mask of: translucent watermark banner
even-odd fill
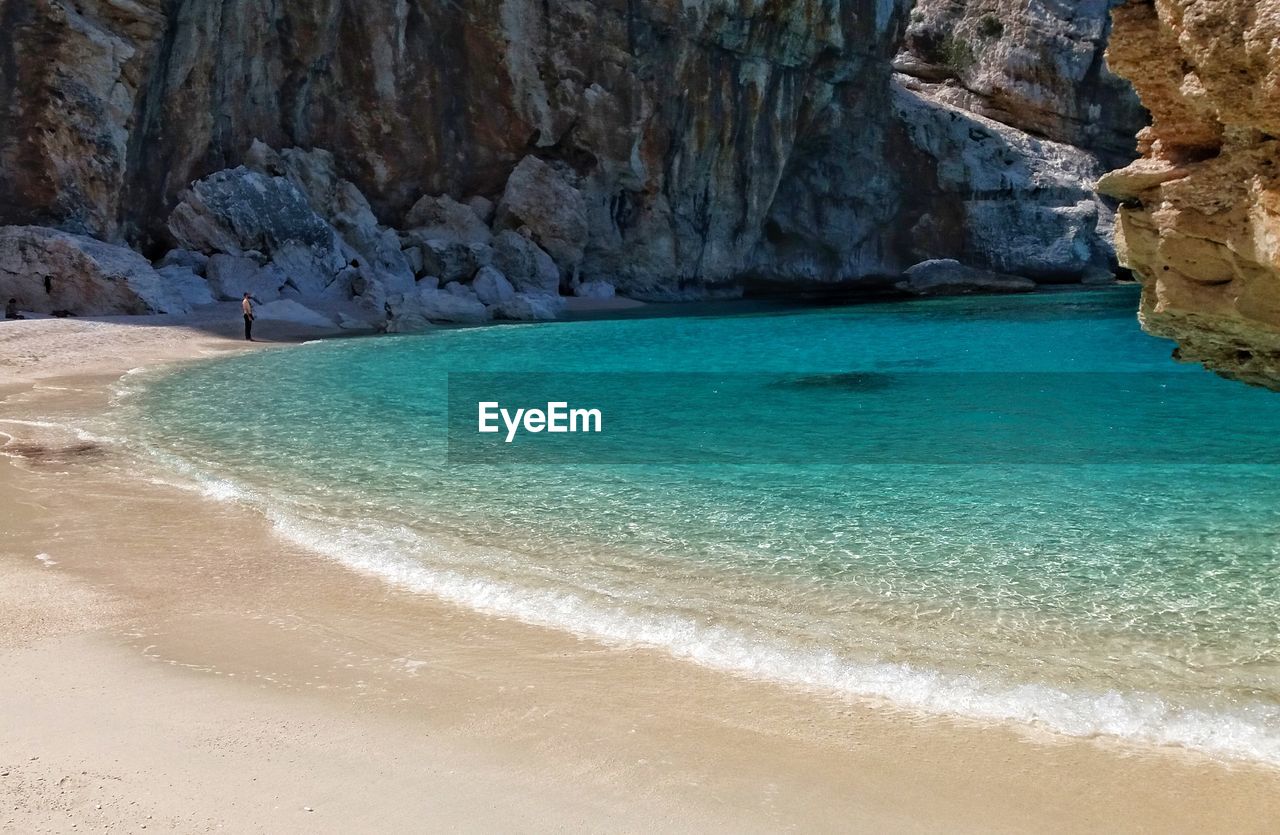
[[[451,463],[548,465],[613,464],[1139,464],[1280,465],[1280,397],[1190,369],[1162,374],[1136,373],[867,372],[807,373],[450,373],[448,387],[448,459]],[[1220,407],[1207,419],[1202,404],[1208,396]]]

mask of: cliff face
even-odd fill
[[[920,259],[945,257],[1046,278],[1075,278],[1107,269],[1110,211],[1086,191],[1104,159],[1119,165],[1139,116],[1124,87],[1100,67],[1107,26],[1106,0],[1069,4],[1037,0],[828,0],[395,0],[386,3],[304,0],[0,0],[0,224],[51,226],[159,254],[179,241],[170,218],[193,181],[248,163],[255,139],[270,147],[330,150],[336,176],[368,200],[360,235],[419,225],[411,210],[425,194],[508,203],[493,228],[525,229],[556,260],[565,284],[601,278],[634,295],[701,295],[744,277],[829,281],[896,272]],[[547,165],[529,200],[535,208],[547,194],[572,207],[570,223],[513,214],[510,178],[528,158]],[[314,202],[317,198],[293,171],[296,186]],[[249,251],[265,263],[275,253]]]
[[[484,0],[459,4],[422,0],[354,4],[337,0],[174,0],[0,0],[0,23],[12,35],[1,47],[0,107],[9,114],[0,130],[0,223],[44,223],[149,247],[162,240],[168,211],[191,180],[240,163],[255,137],[276,148],[302,146],[333,150],[344,176],[362,189],[382,221],[396,225],[422,194],[498,195],[517,162],[527,154],[562,162],[579,177],[590,225],[586,270],[641,282],[661,276],[712,282],[743,271],[785,167],[798,142],[820,129],[819,116],[837,99],[881,98],[886,60],[897,40],[902,5],[889,0],[609,1]]]
[[[1130,86],[1107,70],[1103,58],[1110,27],[1108,0],[1080,0],[1068,3],[1039,0],[919,0],[911,12],[902,48],[895,59],[894,101],[900,168],[916,173],[901,216],[902,246],[914,258],[953,257],[974,264],[1052,281],[1108,274],[1114,261],[1111,239],[1113,209],[1093,192],[1093,182],[1108,168],[1133,159],[1134,134],[1147,118]]]
[[[1199,362],[1228,375],[1280,389],[1280,141],[1280,20],[1280,3],[1268,0],[1136,0],[1114,10],[1115,30],[1110,52],[1111,65],[1131,80],[1152,114],[1152,125],[1139,135],[1142,159],[1103,178],[1098,187],[1122,201],[1117,239],[1120,258],[1140,276],[1144,287],[1142,318],[1149,331],[1178,340],[1180,358]]]

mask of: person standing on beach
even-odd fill
[[[252,324],[254,320],[253,308],[250,299],[250,295],[247,291],[243,296],[242,303],[242,309],[244,317],[245,339],[248,341],[253,341],[252,334]]]
[[[6,304],[5,309],[5,318],[9,320],[18,320],[26,318],[18,313],[17,298],[10,298]]]

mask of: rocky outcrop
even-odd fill
[[[732,293],[743,278],[831,282],[894,274],[920,259],[942,257],[1059,280],[1109,265],[1108,211],[1082,185],[1102,172],[1097,159],[1121,164],[1139,112],[1100,61],[1107,30],[1105,0],[784,0],[599,0],[355,3],[338,0],[294,0],[269,4],[215,0],[0,0],[0,92],[0,224],[47,224],[132,246],[155,258],[173,247],[248,258],[298,276],[280,292],[358,297],[370,315],[394,295],[409,299],[425,276],[463,283],[484,266],[499,268],[520,292],[549,294],[552,270],[561,293],[586,282],[605,281],[627,296],[675,299]]]
[[[1017,293],[1033,291],[1036,286],[1034,282],[1024,277],[993,272],[969,267],[951,259],[939,259],[922,262],[905,271],[903,281],[897,284],[897,289],[914,295],[933,296],[967,295],[977,293]]]
[[[1115,31],[1109,54],[1112,66],[1131,80],[1152,114],[1152,124],[1139,135],[1143,159],[1104,177],[1098,187],[1121,201],[1117,240],[1121,260],[1139,276],[1144,288],[1141,317],[1149,332],[1177,340],[1180,358],[1201,363],[1230,376],[1280,389],[1280,140],[1280,8],[1274,0],[1144,0],[1129,2],[1114,11]]]
[[[16,298],[21,309],[44,313],[67,311],[74,315],[115,314],[186,313],[191,308],[183,296],[183,287],[190,287],[178,277],[172,284],[155,271],[147,260],[128,248],[106,244],[91,238],[39,227],[0,227],[0,299]]]
[[[952,257],[969,264],[1048,281],[1076,281],[1108,271],[1114,266],[1112,205],[1095,194],[1092,183],[1108,168],[1134,158],[1134,134],[1145,122],[1145,112],[1127,83],[1110,72],[1102,59],[1109,34],[1108,0],[1083,0],[1067,3],[1027,0],[919,0],[912,9],[902,48],[894,60],[897,165],[918,179],[904,190],[898,250],[912,259]]]

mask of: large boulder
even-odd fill
[[[496,318],[521,321],[542,321],[556,319],[565,311],[566,301],[558,296],[539,294],[519,293],[514,296],[499,303],[493,307],[493,314]]]
[[[305,195],[289,179],[269,176],[243,166],[217,172],[191,184],[169,217],[168,230],[180,247],[208,254],[219,253],[239,256],[250,252],[271,253],[289,242],[320,248],[333,248],[333,229],[311,207]]]
[[[253,299],[263,302],[279,299],[288,278],[279,270],[271,266],[263,267],[251,258],[222,254],[216,254],[210,258],[207,269],[207,278],[210,289],[216,297],[222,300],[240,300],[247,291]]]
[[[558,293],[560,282],[560,270],[549,255],[528,238],[512,230],[504,230],[495,236],[493,248],[493,266],[503,273],[518,291],[553,295]]]
[[[495,226],[510,229],[529,228],[533,238],[553,259],[563,272],[572,273],[582,261],[588,234],[587,212],[582,194],[573,184],[565,171],[533,156],[526,156],[513,170],[496,210]]]
[[[335,329],[339,326],[331,319],[293,300],[287,299],[283,299],[256,306],[255,314],[258,319],[281,321],[318,328]]]
[[[45,313],[64,309],[78,315],[173,313],[189,313],[190,305],[178,290],[169,286],[145,258],[130,249],[105,243],[92,238],[40,227],[0,227],[0,299],[16,298],[23,309]]]
[[[250,164],[265,174],[275,174],[291,183],[304,198],[317,216],[329,224],[337,234],[336,246],[346,264],[369,268],[377,272],[382,283],[392,292],[409,292],[413,286],[414,271],[402,252],[399,236],[391,229],[380,224],[367,198],[357,186],[339,174],[335,157],[327,150],[291,148],[278,152],[256,140],[249,153]]]
[[[404,223],[405,228],[422,230],[422,236],[464,243],[476,243],[487,244],[492,236],[487,224],[471,206],[461,203],[446,195],[438,196],[427,195],[417,201],[407,214]]]
[[[403,235],[405,239],[415,244],[405,251],[407,260],[411,265],[415,259],[421,262],[415,271],[416,275],[428,275],[435,276],[446,282],[470,280],[480,267],[487,265],[492,261],[493,250],[485,243],[470,243],[448,238],[420,237],[420,229]]]
[[[168,267],[184,267],[189,269],[197,275],[204,276],[208,260],[208,256],[202,253],[181,249],[172,249],[156,263],[157,270]]]
[[[993,272],[966,266],[952,259],[936,259],[916,264],[904,273],[904,280],[895,285],[899,290],[923,296],[959,295],[979,293],[1012,293],[1029,292],[1036,288],[1035,282],[1023,277]]]
[[[160,267],[157,271],[167,289],[178,296],[186,304],[192,307],[214,303],[216,300],[208,283],[205,278],[197,274],[189,267],[173,265]]]
[[[411,332],[424,329],[433,323],[479,324],[488,321],[492,314],[467,287],[462,292],[439,289],[434,281],[423,280],[415,293],[390,296],[387,302],[387,331],[392,332]]]
[[[495,268],[486,266],[480,269],[471,284],[477,297],[482,303],[490,306],[500,304],[514,298],[516,291],[503,274]]]
[[[285,292],[300,297],[312,297],[320,295],[334,280],[338,273],[348,266],[340,254],[331,249],[320,248],[289,242],[276,251],[272,256],[271,265],[286,277]]]

